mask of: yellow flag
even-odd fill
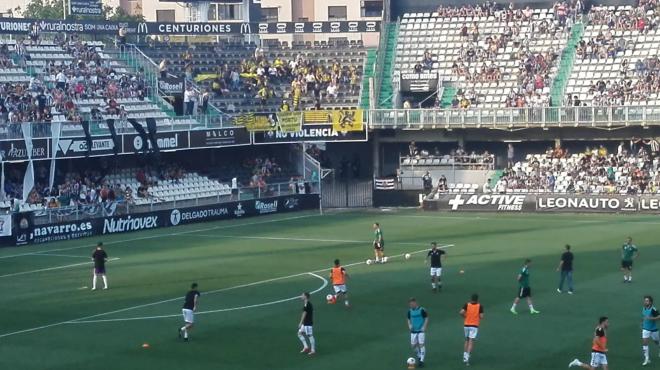
[[[245,126],[247,130],[252,132],[257,131],[269,131],[274,129],[275,124],[274,120],[270,117],[265,115],[256,115],[252,113],[241,115],[235,118],[235,124],[241,126]]]
[[[312,110],[308,111],[304,111],[303,115],[304,123],[328,123],[332,122],[332,111],[324,110]]]
[[[278,120],[281,133],[282,132],[297,132],[301,131],[302,117],[301,112],[281,112],[277,113]]]
[[[332,117],[333,129],[336,131],[363,131],[363,110],[359,109],[354,110],[337,110],[333,111]]]

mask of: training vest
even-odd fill
[[[465,311],[464,326],[473,327],[479,327],[480,321],[480,309],[481,305],[478,303],[467,302],[467,307]]]
[[[334,285],[344,285],[345,283],[345,276],[342,270],[342,269],[341,265],[340,267],[335,267],[331,269],[331,273],[332,281]]]

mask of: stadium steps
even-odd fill
[[[561,106],[563,103],[565,89],[571,74],[575,59],[576,51],[576,46],[581,39],[584,32],[584,25],[581,23],[576,23],[572,29],[570,38],[565,48],[562,53],[558,72],[553,83],[551,91],[551,96],[552,106]]]
[[[393,93],[392,77],[394,64],[395,55],[398,36],[399,25],[395,23],[386,24],[386,36],[383,59],[383,68],[378,106],[378,108],[385,109],[393,109],[393,101],[392,97]],[[381,44],[381,51],[383,48]]]
[[[131,68],[136,73],[141,67],[144,72],[146,81],[157,81],[158,77],[151,71],[154,69],[149,66],[144,66],[137,58],[131,58],[126,54],[122,55],[122,53],[115,47],[108,46],[103,52],[113,57],[114,59],[123,63],[129,68]],[[149,97],[151,103],[158,105],[159,109],[164,112],[170,117],[175,117],[177,116],[175,111],[154,96]],[[151,89],[157,90],[157,86],[150,86]]]
[[[451,104],[453,99],[456,94],[457,89],[453,86],[444,86],[440,101],[440,107],[443,108],[451,108]]]
[[[374,76],[374,66],[376,61],[377,53],[376,49],[369,49],[367,52],[367,56],[364,67],[364,73],[362,83],[362,90],[360,100],[360,108],[365,109],[370,109],[369,92],[369,79]]]

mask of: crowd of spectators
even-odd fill
[[[633,39],[615,35],[617,31],[633,31],[640,35],[657,30],[660,22],[659,4],[657,0],[640,0],[637,6],[626,10],[613,10],[605,6],[596,6],[591,9],[588,15],[590,24],[606,26],[606,30],[598,32],[595,38],[581,40],[576,47],[577,58],[581,60],[616,60],[617,56],[636,47]],[[633,102],[646,102],[651,94],[660,93],[660,61],[657,54],[632,61],[625,57],[619,64],[619,77],[615,79],[593,81],[588,91],[592,97],[591,101],[581,101],[582,106],[620,106]],[[574,99],[565,103],[571,106],[579,106]]]
[[[613,154],[603,145],[596,147],[586,147],[583,152],[572,154],[560,147],[550,148],[543,155],[530,157],[526,163],[519,163],[506,169],[495,187],[495,191],[502,193],[515,189],[522,189],[536,191],[596,194],[656,194],[660,185],[660,163],[658,159],[660,152],[660,145],[655,138],[645,139],[633,138],[627,143],[621,142]]]
[[[240,92],[248,99],[255,99],[262,105],[267,105],[272,98],[280,98],[282,102],[279,109],[283,111],[294,110],[302,110],[309,107],[303,107],[302,97],[308,96],[313,98],[315,108],[320,108],[321,104],[339,96],[340,89],[346,91],[353,95],[359,95],[361,74],[355,65],[344,66],[336,59],[329,64],[325,64],[306,58],[302,53],[290,60],[279,56],[273,59],[269,59],[262,48],[256,48],[252,57],[244,58],[237,67],[226,63],[217,66],[214,77],[210,83],[210,90],[217,98],[233,92]],[[187,77],[191,78],[194,73],[194,54],[189,49],[181,56],[185,63],[184,69]],[[168,73],[169,60],[164,59],[160,64],[161,75]],[[285,86],[283,93],[278,86]]]
[[[503,59],[499,54],[511,44],[515,51],[510,58],[516,61],[518,66],[516,87],[509,92],[504,101],[506,107],[542,107],[550,105],[550,99],[546,89],[552,82],[550,75],[551,68],[556,63],[560,51],[551,47],[541,52],[534,52],[530,46],[532,40],[540,34],[550,35],[554,38],[565,36],[583,10],[583,3],[579,0],[569,2],[558,2],[554,4],[554,19],[550,21],[543,19],[533,19],[533,12],[532,8],[515,9],[512,3],[506,8],[499,8],[495,3],[488,2],[480,6],[467,6],[456,8],[441,6],[438,10],[440,16],[450,17],[461,16],[477,16],[492,15],[503,22],[504,29],[501,34],[482,35],[477,21],[463,25],[459,31],[461,39],[465,42],[452,66],[452,73],[457,76],[464,76],[467,82],[466,91],[458,91],[452,102],[452,108],[467,108],[479,104],[479,96],[469,93],[473,83],[494,82],[500,81],[505,73],[499,62]],[[529,25],[528,32],[521,32],[524,25]],[[425,61],[430,54],[428,50],[424,55]],[[424,66],[424,60],[418,66]]]
[[[38,75],[31,77],[29,82],[0,83],[0,123],[38,122],[47,124],[53,121],[53,115],[61,115],[66,122],[79,122],[89,119],[101,119],[103,114],[123,116],[127,115],[125,109],[118,104],[116,99],[127,98],[145,99],[148,89],[141,70],[134,74],[120,73],[111,65],[109,59],[103,59],[95,47],[89,46],[80,41],[56,37],[56,44],[62,48],[62,53],[73,57],[70,63],[52,60],[47,61]],[[11,52],[6,44],[0,46],[0,68],[12,68],[20,66],[31,58],[22,40],[18,40],[15,49]],[[92,108],[90,112],[81,110],[76,103],[78,99],[90,99],[93,98],[104,98],[104,104]]]

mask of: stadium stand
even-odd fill
[[[634,153],[629,151],[622,142],[618,147],[616,153],[610,153],[602,144],[597,148],[588,148],[582,153],[568,154],[560,150],[558,155],[556,149],[543,154],[528,154],[525,161],[516,163],[513,167],[506,169],[495,187],[495,191],[502,193],[525,193],[529,192],[550,193],[622,194],[632,195],[641,194],[657,194],[660,181],[660,162],[654,154],[650,154],[645,147],[651,145],[651,141],[637,140],[636,144],[640,149]]]
[[[146,118],[155,118],[157,126],[170,127],[176,124],[188,127],[197,123],[192,119],[172,120],[173,112],[165,111],[158,105],[143,71],[126,65],[116,52],[106,52],[103,42],[63,41],[59,40],[43,41],[38,45],[26,45],[21,39],[3,41],[0,47],[0,122],[10,122],[0,128],[0,134],[19,131],[12,124],[24,122],[62,123],[63,136],[79,134],[83,131],[80,123],[84,121],[102,121],[97,127],[105,129],[105,120],[117,119],[119,129],[129,127],[126,121],[131,118],[144,125]],[[48,135],[47,125],[37,134]]]
[[[437,72],[445,88],[441,96],[437,97],[436,106],[444,108],[467,108],[471,106],[486,108],[540,106],[549,106],[551,84],[557,72],[559,57],[567,42],[570,28],[575,18],[568,7],[558,13],[556,9],[497,9],[488,4],[482,7],[442,8],[433,13],[406,13],[401,21],[401,29],[397,46],[396,69],[399,73],[421,71]]]
[[[311,44],[294,44],[290,49],[286,43],[259,48],[252,44],[235,43],[201,44],[169,44],[146,46],[142,49],[167,72],[195,79],[201,86],[201,90],[209,90],[212,94],[211,103],[225,113],[260,112],[275,112],[281,109],[285,100],[289,110],[304,109],[321,106],[325,108],[355,108],[359,103],[367,51],[359,44],[329,44],[325,43]]]
[[[600,6],[592,8],[588,15],[589,21],[582,38],[577,46],[577,59],[567,87],[565,105],[570,106],[593,106],[658,105],[660,101],[660,84],[657,77],[660,64],[657,51],[660,44],[660,33],[658,29],[658,12],[653,2],[643,0],[635,7],[630,5],[608,6]]]

